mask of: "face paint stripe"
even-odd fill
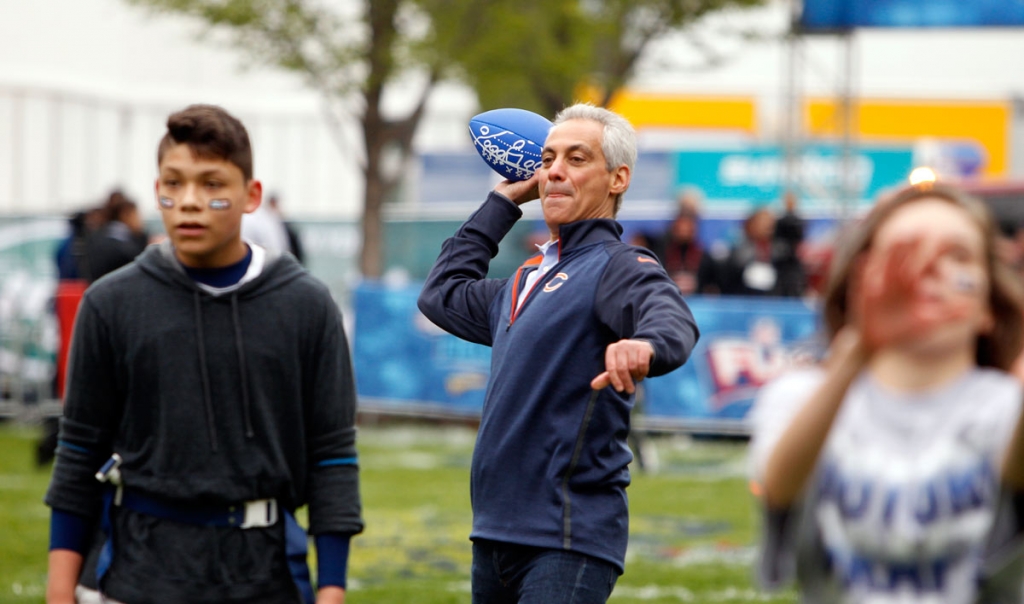
[[[232,204],[230,200],[221,198],[222,199],[213,199],[207,202],[207,207],[212,210],[229,210]],[[158,200],[160,206],[165,209],[172,209],[176,206],[176,201],[170,197],[160,196]]]

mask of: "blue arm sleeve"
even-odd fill
[[[484,203],[458,230],[455,235],[444,242],[441,252],[426,279],[418,300],[418,308],[432,322],[451,334],[468,341],[489,346],[493,343],[490,311],[491,305],[505,286],[507,279],[487,279],[490,262],[499,252],[499,243],[522,215],[521,209],[505,197],[493,192]]]
[[[84,556],[88,549],[92,532],[92,524],[88,518],[72,513],[56,509],[51,511],[50,536],[50,550],[65,549],[77,552]]]
[[[655,353],[650,366],[650,377],[662,375],[679,367],[688,359],[699,338],[699,330],[690,310],[676,285],[649,251],[640,248],[623,246],[612,258],[599,283],[595,307],[599,319],[619,338],[641,339],[650,342]]]
[[[346,587],[348,561],[351,535],[335,533],[316,534],[315,541],[317,550],[318,572],[317,578],[318,588],[329,586]]]

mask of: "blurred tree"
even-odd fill
[[[522,0],[509,2],[494,0],[419,0],[434,17],[434,46],[440,50],[449,65],[459,65],[462,78],[477,91],[482,108],[521,107],[550,117],[582,95],[604,107],[627,82],[652,42],[676,33],[696,51],[699,58],[689,65],[661,65],[667,69],[707,69],[719,65],[725,58],[719,47],[688,27],[709,13],[730,9],[741,9],[765,4],[765,0]],[[715,34],[721,42],[723,37],[750,39],[764,36],[763,32],[719,29]]]
[[[766,0],[418,0],[125,0],[158,11],[187,15],[207,24],[206,35],[229,34],[231,43],[247,52],[252,60],[297,72],[323,96],[335,139],[345,154],[353,150],[346,141],[343,114],[356,115],[363,144],[360,164],[366,181],[359,267],[365,277],[380,277],[383,267],[382,204],[395,193],[412,150],[412,140],[433,86],[443,79],[461,79],[477,90],[483,108],[511,106],[529,109],[551,116],[573,100],[582,85],[597,92],[599,104],[605,104],[629,78],[637,62],[651,42],[668,33],[680,30],[711,11],[761,4]],[[401,116],[386,115],[382,103],[389,85],[402,78],[403,92],[413,98]],[[709,65],[718,58],[708,53]]]

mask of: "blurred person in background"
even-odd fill
[[[55,253],[55,260],[57,268],[58,279],[63,281],[80,279],[80,274],[78,264],[84,242],[89,233],[87,226],[87,219],[88,211],[78,211],[68,218],[69,234],[59,245]]]
[[[798,212],[798,199],[794,190],[787,190],[783,197],[783,214],[776,220],[774,235],[774,262],[777,273],[776,295],[787,297],[799,297],[804,295],[807,289],[807,277],[805,268],[801,259],[801,248],[805,235],[805,222]]]
[[[79,262],[79,270],[82,277],[91,283],[133,261],[146,248],[149,239],[136,203],[115,190],[104,209],[105,218],[101,226],[87,235],[85,239],[83,253]]]
[[[775,224],[776,220],[774,214],[767,208],[762,207],[751,213],[743,223],[743,238],[733,246],[723,264],[720,273],[721,293],[729,295],[758,296],[777,295],[779,280],[776,265],[777,251],[774,245]]]
[[[599,604],[606,602],[624,568],[628,531],[627,487],[632,456],[627,445],[636,381],[676,369],[687,359],[698,338],[698,329],[680,291],[650,252],[621,242],[622,227],[614,220],[631,179],[636,157],[635,131],[625,119],[605,109],[579,103],[563,110],[555,119],[543,149],[540,167],[529,181],[499,183],[478,210],[445,243],[418,299],[419,308],[432,322],[462,339],[492,347],[492,369],[471,468],[473,562],[471,579],[472,603]],[[524,213],[519,206],[539,197],[550,237],[511,279],[487,278],[488,267],[501,242]]]
[[[795,579],[805,602],[1021,603],[1024,580],[1021,539],[1024,526],[1024,428],[1022,421],[1022,372],[1008,373],[1020,357],[1024,335],[1024,303],[1019,282],[998,256],[995,224],[983,203],[951,188],[931,184],[909,188],[879,203],[838,248],[822,309],[830,340],[828,353],[822,365],[793,370],[762,388],[752,412],[751,472],[765,517],[759,573],[764,584],[779,587]]]
[[[291,252],[291,244],[288,230],[280,213],[269,204],[262,204],[254,211],[243,216],[242,223],[242,238],[267,250],[277,253]]]
[[[695,208],[683,205],[663,235],[652,240],[650,249],[657,255],[666,271],[684,295],[720,293],[717,264],[698,239],[698,230],[699,216]]]
[[[119,190],[114,190],[104,205],[76,212],[69,219],[69,234],[58,246],[55,255],[58,277],[57,289],[54,296],[54,309],[59,331],[59,345],[57,353],[57,366],[54,379],[54,396],[63,399],[66,379],[66,363],[74,321],[81,298],[88,284],[132,261],[146,245],[146,236],[134,203],[127,200]],[[43,436],[37,445],[36,462],[41,466],[53,461],[58,439],[58,418],[46,418],[43,422]]]
[[[54,312],[58,327],[59,339],[53,388],[54,395],[58,400],[63,398],[66,373],[66,361],[74,319],[79,302],[88,283],[81,278],[79,266],[84,253],[85,242],[90,233],[96,230],[102,220],[103,210],[99,208],[74,212],[68,219],[69,234],[58,246],[54,257],[57,270],[58,280],[53,300]],[[42,424],[42,436],[36,446],[36,461],[39,466],[46,465],[53,460],[57,445],[59,424],[57,417],[46,417]]]
[[[47,600],[50,604],[78,602],[301,603],[343,604],[350,538],[362,529],[355,427],[356,399],[351,360],[340,312],[326,286],[300,267],[292,256],[269,251],[241,239],[242,216],[261,205],[262,184],[253,177],[252,152],[245,126],[218,106],[194,105],[171,115],[157,151],[156,195],[168,240],[150,247],[132,264],[92,284],[84,295],[75,325],[57,459],[45,501],[52,508]],[[318,588],[314,596],[307,565],[307,534],[294,518],[295,510],[308,504],[309,525],[317,547]],[[95,525],[103,526],[103,534],[95,539]]]
[[[281,222],[284,227],[288,240],[288,250],[298,260],[300,264],[305,264],[305,256],[301,236],[295,225],[285,218],[283,213],[280,208],[279,196],[276,194],[271,194],[267,201],[271,210],[276,213]]]

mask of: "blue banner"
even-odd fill
[[[1024,26],[1024,1],[1020,0],[805,0],[800,23],[806,31],[823,30],[841,30],[859,27],[992,27]]]
[[[706,199],[706,208],[711,211],[719,210],[748,211],[752,208],[780,200],[784,192],[787,174],[784,153],[777,145],[745,149],[684,151],[677,152],[676,188],[697,187]],[[836,145],[813,145],[802,149],[796,165],[801,211],[839,215],[844,209],[839,204],[844,166],[843,150]],[[913,152],[911,148],[861,147],[854,150],[850,158],[855,196],[859,209],[868,207],[881,191],[905,181],[913,167]]]
[[[714,425],[729,431],[744,430],[743,421],[760,386],[786,368],[796,356],[813,353],[818,327],[817,311],[799,300],[754,298],[693,297],[688,300],[702,335],[688,363],[674,372],[644,381],[644,409],[646,421],[684,426]],[[419,288],[391,288],[366,282],[358,287],[354,295],[356,320],[354,354],[359,396],[364,407],[385,410],[475,416],[481,412],[490,366],[490,348],[460,340],[434,326],[415,308]]]

